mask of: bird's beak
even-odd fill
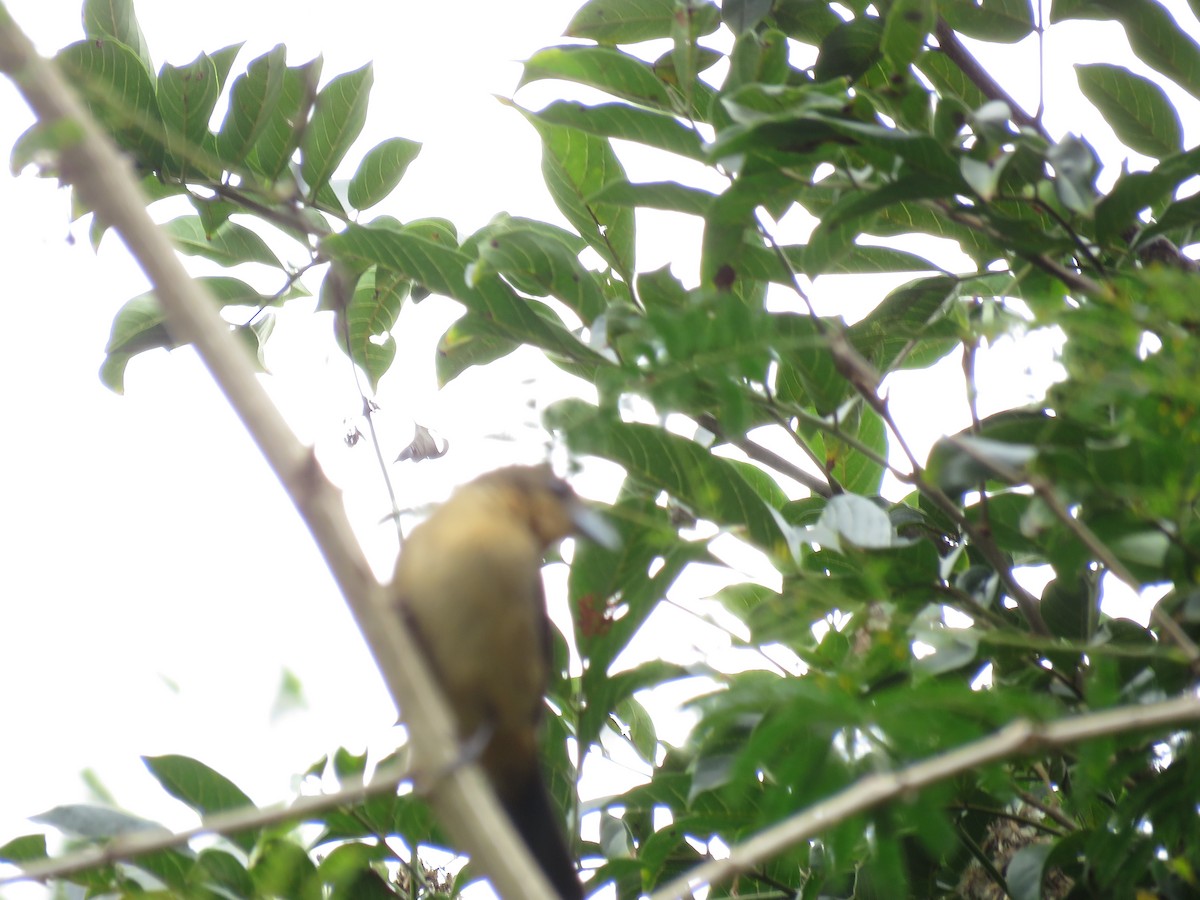
[[[609,550],[617,550],[621,544],[620,536],[617,530],[604,516],[582,503],[574,503],[570,511],[571,519],[578,533]]]

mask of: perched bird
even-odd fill
[[[549,671],[551,643],[540,570],[546,548],[567,536],[578,533],[611,545],[616,532],[597,514],[582,504],[566,482],[554,476],[548,466],[515,466],[492,471],[463,486],[410,533],[398,560],[392,585],[397,611],[407,618],[455,714],[461,741],[482,743],[480,763],[516,829],[560,896],[567,900],[583,898],[577,870],[539,766],[538,735]]]

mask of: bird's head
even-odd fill
[[[483,475],[472,484],[492,489],[520,519],[526,522],[530,530],[544,547],[572,535],[580,535],[610,549],[615,549],[619,544],[619,537],[614,527],[601,515],[581,500],[566,481],[556,476],[548,465],[505,467]]]

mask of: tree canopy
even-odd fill
[[[272,312],[316,285],[341,347],[364,375],[364,404],[395,361],[398,311],[432,294],[454,299],[464,311],[435,348],[440,384],[528,345],[594,387],[594,400],[564,399],[544,411],[544,425],[576,458],[603,457],[626,472],[608,516],[621,534],[620,549],[578,545],[569,575],[573,633],[554,635],[558,670],[543,747],[552,785],[566,809],[600,816],[599,841],[577,841],[592,890],[680,897],[695,866],[715,897],[1185,897],[1200,891],[1196,682],[1200,669],[1200,453],[1195,181],[1200,165],[1164,84],[1200,99],[1200,43],[1157,0],[724,0],[589,0],[569,19],[566,38],[527,59],[522,80],[583,85],[595,101],[560,99],[536,110],[508,101],[541,139],[544,182],[563,218],[559,224],[505,215],[464,236],[452,221],[375,215],[422,148],[405,136],[358,148],[371,94],[371,66],[329,77],[318,60],[297,64],[283,46],[242,64],[238,44],[156,70],[130,0],[85,1],[83,36],[53,60],[139,176],[146,204],[182,196],[193,210],[163,225],[180,252],[228,265],[232,274],[197,278],[254,364],[271,330]],[[161,755],[146,762],[165,790],[202,814],[228,813],[225,841],[196,850],[184,836],[140,853],[120,847],[57,869],[41,833],[4,840],[0,859],[99,894],[217,897],[441,897],[491,870],[473,863],[452,878],[406,850],[455,843],[421,798],[387,789],[259,822],[245,793],[197,759]],[[1105,62],[1075,65],[1079,88],[1136,162],[1105,172],[1087,135],[1053,136],[970,48],[1039,39],[1070,19],[1116,22],[1145,73]],[[761,659],[751,672],[657,660],[621,665],[682,572],[699,564],[730,570],[729,583],[693,610]],[[924,454],[914,451],[891,405],[888,377],[954,356],[974,421]],[[988,415],[975,408],[977,355],[1000,338],[1051,330],[1062,372],[1034,403]],[[87,176],[69,163],[80,125],[44,115],[40,83],[19,63],[15,27],[0,10],[0,62],[41,116],[12,150],[12,167],[76,183]],[[99,377],[118,393],[133,356],[199,339],[180,327],[161,284],[118,312]],[[697,274],[638,268],[639,210],[669,211],[704,223]],[[644,785],[580,804],[576,760],[604,749],[620,742],[645,765]],[[696,725],[680,746],[661,741],[644,692],[697,677],[710,687],[688,706]],[[896,283],[854,321],[811,300],[820,278],[887,274]],[[92,844],[146,827],[129,813],[76,806],[57,809],[45,823]],[[741,577],[712,545],[715,534],[735,537],[770,560],[775,583]],[[631,182],[623,156],[652,151],[705,178]],[[346,786],[400,763],[340,752],[313,766]],[[1101,604],[1114,582],[1144,596],[1148,623],[1111,615]],[[113,223],[109,209],[85,188],[73,195],[97,242]],[[261,229],[303,248],[305,266],[285,265]],[[275,271],[279,289],[264,294],[237,274],[253,266]],[[1027,576],[1035,566],[1051,576],[1037,592]]]

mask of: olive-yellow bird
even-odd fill
[[[578,533],[610,545],[615,532],[599,516],[581,503],[566,482],[554,476],[548,466],[515,466],[492,471],[463,486],[412,531],[400,555],[393,580],[396,607],[412,627],[455,714],[460,740],[486,739],[479,761],[514,825],[561,898],[576,900],[584,895],[557,813],[540,771],[537,739],[550,665],[550,634],[540,570],[547,547],[569,535]]]

